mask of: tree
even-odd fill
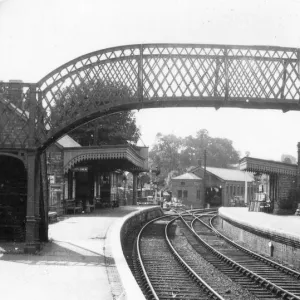
[[[282,154],[281,157],[281,162],[292,164],[297,164],[297,161],[295,157],[291,155],[287,154]]]
[[[177,137],[173,134],[165,135],[158,133],[156,136],[156,142],[155,144],[149,153],[149,156],[152,161],[153,165],[157,166],[161,171],[159,178],[166,178],[171,171],[180,169],[180,152],[182,144],[181,139]]]
[[[229,167],[230,165],[238,163],[239,159],[239,153],[233,148],[232,141],[225,138],[215,138],[211,137],[206,129],[203,129],[198,131],[195,137],[191,136],[183,138],[179,138],[174,135],[163,135],[159,132],[156,137],[156,142],[149,154],[154,164],[158,166],[161,170],[160,178],[164,179],[166,185],[170,185],[171,178],[178,174],[185,172],[192,166],[197,166],[200,162],[203,166],[204,162],[203,154],[205,149],[207,152],[207,160],[206,164],[209,166],[222,167]]]
[[[196,133],[196,137],[190,136],[186,137],[183,141],[183,145],[184,149],[182,152],[181,160],[182,168],[186,169],[190,166],[195,166],[199,164],[204,165],[204,149],[207,152],[206,157],[206,165],[210,166],[219,167],[229,167],[230,165],[238,163],[239,159],[239,154],[234,148],[231,140],[224,138],[217,138],[211,137],[206,129],[202,129]]]
[[[150,184],[150,177],[148,173],[147,172],[143,172],[139,174],[137,178],[137,186],[140,187],[141,192],[142,190],[142,189],[146,183]]]
[[[55,105],[53,105],[51,114],[52,124],[58,124],[66,118],[78,118],[85,113],[89,112],[93,113],[97,110],[110,105],[110,103],[117,99],[131,98],[133,94],[127,86],[117,83],[107,82],[103,80],[92,79],[88,81],[84,81],[75,87],[66,87],[61,91],[58,90],[55,95]],[[84,146],[92,145],[111,144],[126,144],[127,142],[136,143],[139,137],[140,132],[136,125],[135,115],[133,111],[125,111],[117,113],[97,119],[74,129],[69,135]]]
[[[140,132],[136,125],[136,121],[135,119],[134,112],[130,111],[122,112],[100,118],[87,124],[80,126],[68,134],[79,143],[84,146],[110,144],[110,145],[117,144],[124,144],[131,143],[136,144],[139,138]]]

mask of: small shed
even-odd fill
[[[203,197],[201,197],[203,188],[202,181],[203,179],[192,173],[186,173],[179,176],[172,178],[172,195],[182,202],[182,204],[188,207],[198,208],[203,207]]]

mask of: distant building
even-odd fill
[[[219,168],[211,167],[206,167],[205,186],[205,194],[204,191],[204,168],[200,166],[192,168],[189,173],[183,174],[172,179],[172,192],[173,196],[181,200],[183,204],[190,207],[192,204],[193,208],[204,207],[208,204],[212,206],[230,206],[232,199],[237,196],[244,200],[245,190],[245,181],[247,181],[247,191],[248,199],[251,199],[256,189],[253,174],[234,169]]]
[[[201,196],[203,187],[202,183],[202,179],[196,175],[192,173],[186,173],[171,179],[173,180],[172,181],[172,196],[175,197],[183,203],[181,204],[183,204],[188,207],[199,208],[203,206],[203,199],[201,199]]]
[[[251,199],[256,189],[255,181],[253,175],[250,173],[234,169],[221,168],[211,167],[206,167],[206,176],[205,180],[206,194],[206,203],[210,203],[217,205],[230,206],[231,200],[236,196],[242,197],[244,200],[245,192],[245,183],[247,180],[247,200]],[[204,178],[204,168],[199,166],[190,171],[199,177]],[[219,197],[219,204],[213,203],[218,201],[213,199],[215,196]]]

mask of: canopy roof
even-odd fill
[[[148,153],[138,152],[133,148],[129,145],[112,145],[108,146],[100,146],[84,147],[64,148],[64,171],[65,173],[76,165],[80,163],[82,165],[93,161],[106,160],[110,160],[111,164],[115,161],[119,161],[121,165],[125,161],[130,163],[130,171],[135,171],[139,172],[148,171],[148,161],[146,155]],[[117,167],[121,169],[121,166]]]
[[[268,174],[280,174],[292,176],[296,176],[297,174],[297,165],[275,161],[270,160],[266,160],[250,157],[244,157],[244,158],[240,160],[240,170],[248,171],[253,172],[258,172]]]

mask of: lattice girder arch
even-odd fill
[[[102,50],[85,55],[73,60],[58,68],[38,82],[39,102],[38,107],[43,109],[41,130],[39,135],[42,147],[44,147],[63,134],[77,126],[100,116],[123,110],[157,107],[187,106],[220,107],[265,108],[288,110],[299,110],[300,90],[300,79],[299,75],[300,61],[299,49],[293,48],[252,46],[200,45],[188,44],[148,44],[123,46]]]

